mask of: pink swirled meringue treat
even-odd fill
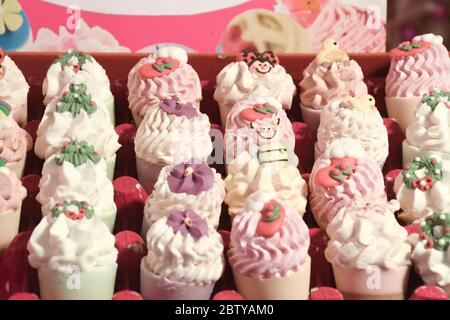
[[[422,96],[431,92],[437,89],[445,91],[450,91],[450,59],[447,48],[443,44],[443,37],[432,34],[425,34],[414,38],[411,42],[404,42],[390,52],[391,58],[391,66],[386,81],[386,103],[389,116],[397,120],[404,131],[413,120],[415,111],[419,107]]]
[[[6,104],[0,104],[0,160],[6,162],[6,166],[16,174],[19,179],[23,176],[27,153],[32,147],[32,138],[25,130],[19,127],[19,126],[8,112],[9,109],[6,108]],[[4,110],[10,116],[5,116]]]
[[[23,187],[21,182],[17,177],[14,172],[8,169],[4,160],[0,160],[0,239],[0,253],[8,247],[12,239],[18,234],[21,212],[22,202],[27,194],[27,190]]]
[[[347,300],[404,300],[409,279],[411,247],[406,229],[399,225],[394,214],[399,208],[398,202],[394,200],[383,204],[368,203],[362,202],[348,208],[342,208],[327,227],[327,233],[330,238],[325,253],[327,260],[332,264],[337,287]]]
[[[358,142],[352,139],[343,138],[334,140],[330,145],[322,157],[318,159],[314,165],[309,181],[310,196],[309,197],[311,210],[317,222],[322,229],[326,229],[327,226],[342,208],[350,207],[355,202],[364,201],[368,202],[383,203],[387,203],[383,174],[377,162],[365,156],[365,151]]]
[[[366,152],[366,157],[375,160],[379,165],[382,168],[388,155],[389,149],[388,133],[382,118],[375,105],[375,99],[369,95],[358,96],[360,97],[349,98],[334,102],[326,107],[321,114],[321,120],[318,132],[318,140],[315,146],[315,155],[316,159],[320,158],[333,140],[341,138],[350,138],[358,141]]]
[[[27,111],[29,86],[22,72],[21,71],[10,57],[6,55],[0,47],[0,112],[6,113],[6,109],[9,109],[8,115],[10,112],[13,118],[20,126],[24,126],[27,121]]]
[[[322,45],[322,48],[315,58],[303,72],[303,79],[300,83],[301,93],[300,97],[301,101],[301,108],[304,121],[317,131],[320,121],[320,114],[321,110],[334,101],[348,97],[353,97],[368,94],[368,89],[364,81],[364,76],[361,68],[357,62],[349,57],[334,39],[326,39]]]
[[[286,71],[284,67],[280,65],[278,57],[271,51],[267,51],[260,53],[255,51],[245,50],[237,57],[236,61],[229,64],[219,73],[216,80],[217,86],[214,94],[214,98],[219,104],[222,126],[226,125],[228,114],[233,106],[242,100],[261,98],[273,98],[281,102],[283,109],[290,109],[292,104],[292,100],[296,90],[292,77]]]
[[[238,291],[247,299],[254,300],[306,300],[309,294],[310,272],[310,265],[311,261],[308,253],[310,242],[309,231],[299,212],[293,207],[288,204],[278,201],[275,193],[267,191],[260,191],[251,195],[247,200],[245,209],[233,222],[230,241],[230,248],[228,252],[229,259]]]
[[[202,89],[199,77],[197,73],[188,62],[188,56],[184,49],[176,47],[165,47],[142,59],[133,67],[128,76],[128,89],[129,93],[128,97],[129,107],[131,110],[136,124],[139,125],[145,116],[148,110],[158,105],[162,100],[176,96],[182,101],[186,103],[191,103],[198,108],[202,97]]]

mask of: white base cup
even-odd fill
[[[19,229],[21,212],[21,208],[14,210],[10,210],[0,213],[0,252],[6,250],[13,239],[18,233]]]
[[[303,119],[304,123],[308,124],[311,129],[315,131],[317,131],[319,127],[320,123],[320,117],[322,109],[314,109],[306,107],[301,104],[300,105]]]
[[[136,164],[138,180],[140,184],[141,184],[148,194],[151,194],[154,188],[154,186],[157,181],[162,168],[164,167],[164,165],[156,164],[152,164],[147,162],[140,157],[136,156]]]
[[[106,163],[107,163],[107,175],[109,180],[112,181],[114,180],[114,176],[116,160],[116,155],[115,155],[109,159]]]
[[[410,266],[401,267],[396,269],[386,269],[375,267],[366,269],[346,268],[333,263],[333,270],[336,282],[336,287],[343,295],[345,300],[404,300],[409,280],[410,270]]]
[[[430,156],[434,155],[438,156],[443,160],[450,161],[450,154],[448,153],[444,153],[436,151],[426,150],[421,149],[417,147],[411,145],[406,141],[408,140],[404,140],[402,144],[403,158],[403,166],[405,166],[406,165],[417,157]]]
[[[106,224],[110,232],[113,232],[115,224],[116,217],[117,213],[117,209],[116,208],[113,210],[100,214],[97,215],[100,220]]]
[[[156,275],[148,269],[145,258],[141,261],[141,275],[140,284],[142,297],[146,300],[210,300],[215,284],[215,282],[203,285],[189,284],[173,281],[163,277]]]
[[[117,264],[109,266],[97,267],[74,274],[68,275],[52,270],[47,267],[39,268],[38,274],[40,289],[40,298],[43,300],[111,300],[114,294],[115,282],[117,270]]]
[[[110,120],[114,127],[115,123],[115,104],[114,97],[112,96],[106,101],[105,101],[110,118]]]
[[[23,159],[19,161],[6,163],[6,166],[7,168],[15,173],[18,179],[21,179],[23,175],[26,161],[26,157],[23,158]]]
[[[247,277],[233,270],[233,275],[237,290],[245,299],[250,300],[308,300],[310,287],[311,261],[310,257],[308,256],[305,262],[295,274],[283,278],[263,279],[256,279]]]
[[[232,108],[234,104],[228,103],[224,104],[219,104],[219,108],[221,121],[221,126],[224,128],[226,128],[227,118],[228,120],[228,115]]]
[[[406,128],[412,123],[414,119],[415,113],[420,104],[422,97],[387,97],[385,98],[388,116],[396,120],[404,133],[406,132]]]
[[[141,231],[141,235],[142,239],[146,240],[147,233],[151,226],[145,215],[144,213],[142,227]]]

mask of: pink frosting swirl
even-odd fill
[[[408,97],[421,96],[432,91],[437,88],[446,91],[450,91],[450,61],[449,54],[445,46],[441,44],[435,43],[429,48],[417,54],[404,58],[396,56],[392,58],[389,72],[386,81],[386,96],[391,97]]]
[[[313,23],[310,28],[312,34],[313,44],[315,51],[320,51],[322,43],[329,38],[338,40],[341,46],[348,52],[364,52],[368,53],[381,52],[385,52],[386,48],[386,23],[375,15],[375,13],[360,7],[344,4],[338,1],[329,1],[328,5],[325,6]]]
[[[177,95],[176,96],[181,100],[188,102],[197,103],[201,101],[202,97],[201,85],[199,77],[195,70],[189,64],[181,62],[178,68],[169,74],[161,77],[155,77],[151,79],[143,79],[140,75],[139,69],[146,64],[152,64],[156,61],[151,55],[140,60],[133,68],[130,72],[128,78],[128,85],[129,95],[128,97],[129,107],[134,113],[143,118],[148,110],[152,107],[158,105],[162,99]]]
[[[269,238],[258,235],[256,231],[261,218],[261,214],[259,208],[255,210],[254,205],[250,204],[259,193],[252,195],[247,203],[247,209],[241,214],[234,219],[231,234],[230,250],[228,252],[230,264],[235,271],[245,276],[252,278],[266,279],[289,276],[289,274],[297,271],[299,267],[303,265],[307,259],[310,242],[309,233],[308,229],[300,214],[292,207],[288,205],[282,204],[285,210],[285,219],[279,231]],[[263,196],[262,198],[255,201],[264,204],[272,199]]]
[[[312,171],[309,182],[310,192],[310,206],[316,220],[324,226],[328,225],[337,214],[340,209],[348,207],[355,201],[359,200],[370,203],[376,202],[385,203],[387,200],[385,190],[383,174],[377,162],[367,158],[358,158],[356,161],[355,170],[347,180],[343,180],[339,185],[331,187],[321,184],[321,170],[327,170],[323,168],[331,167],[331,159],[319,159],[315,164]]]
[[[19,127],[15,121],[10,118],[7,118],[0,120],[0,158],[8,162],[14,162],[19,161],[25,158],[27,151],[31,149],[32,145],[32,140],[29,134],[23,129]]]
[[[22,202],[27,195],[27,191],[22,185],[21,181],[17,178],[16,174],[5,167],[0,167],[0,186],[1,184],[0,193],[0,215],[5,212],[11,210],[15,210],[21,207]]]
[[[349,96],[360,96],[368,93],[368,89],[364,81],[364,76],[361,68],[355,60],[351,60],[342,62],[333,62],[331,66],[325,65],[317,65],[315,59],[303,72],[303,79],[300,84],[301,90],[301,101],[304,106],[315,109],[322,109],[331,102],[345,98]]]

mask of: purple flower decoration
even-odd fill
[[[174,97],[164,99],[160,104],[160,106],[163,110],[169,114],[172,114],[178,116],[184,116],[189,119],[190,119],[198,115],[198,111],[197,110],[193,105],[193,104],[189,102],[185,104],[181,103],[179,103],[179,98],[175,96],[172,96]]]
[[[202,219],[198,214],[191,210],[184,210],[186,211],[175,212],[169,215],[167,221],[167,225],[171,227],[175,233],[180,232],[183,236],[187,236],[189,233],[196,241],[208,234],[208,226],[206,220]]]
[[[207,164],[202,162],[191,161],[186,163],[180,164],[175,166],[168,177],[167,180],[171,192],[176,193],[185,193],[191,195],[197,195],[201,192],[211,189],[214,182],[214,174],[212,169]]]

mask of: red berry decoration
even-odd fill
[[[279,203],[275,200],[272,200],[266,203],[260,212],[261,214],[261,219],[257,226],[256,230],[256,234],[265,238],[269,238],[276,234],[281,228],[284,222],[285,216],[285,208]]]

